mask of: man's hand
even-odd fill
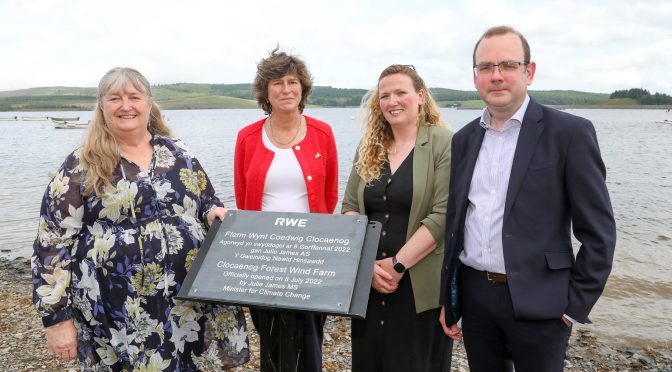
[[[443,329],[444,333],[452,339],[456,341],[462,340],[463,336],[461,330],[456,323],[448,327],[445,323],[445,306],[441,306],[439,321]]]

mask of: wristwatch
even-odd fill
[[[395,255],[392,258],[393,267],[396,272],[400,273],[404,273],[406,270],[406,269],[405,265],[398,261]]]

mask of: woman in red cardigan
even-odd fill
[[[234,184],[237,207],[242,210],[312,213],[333,213],[338,197],[338,171],[336,145],[331,129],[328,124],[302,114],[308,97],[312,90],[312,78],[304,62],[298,58],[279,51],[277,47],[268,57],[259,62],[253,86],[253,92],[260,106],[268,116],[244,128],[238,133],[234,161]],[[322,341],[325,316],[318,314],[289,312],[272,310],[250,309],[254,325],[260,336],[261,371],[322,371]]]

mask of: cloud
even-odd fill
[[[141,70],[153,84],[178,82],[231,83],[252,82],[257,64],[278,42],[283,49],[302,56],[307,61],[317,84],[341,87],[371,88],[383,68],[392,63],[413,63],[430,86],[472,90],[471,55],[474,43],[485,29],[496,24],[509,24],[523,32],[531,43],[533,56],[539,67],[533,89],[569,89],[602,92],[628,88],[637,83],[652,91],[672,92],[669,68],[672,2],[655,0],[644,3],[600,0],[588,3],[576,0],[539,2],[530,0],[430,1],[409,2],[400,0],[378,1],[334,0],[314,1],[304,0],[280,2],[260,0],[231,3],[216,1],[141,1],[119,0],[112,3],[78,0],[8,0],[0,17],[0,55],[5,73],[0,83],[0,91],[38,86],[95,86],[102,75],[112,66],[131,66]]]

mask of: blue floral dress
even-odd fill
[[[244,315],[240,307],[179,300],[175,298],[204,238],[205,232],[203,222],[208,211],[221,204],[199,162],[181,141],[155,135],[151,141],[153,148],[153,157],[148,171],[143,171],[135,164],[122,158],[111,179],[112,186],[106,188],[105,195],[84,195],[84,174],[78,149],[69,155],[47,188],[42,203],[38,235],[35,241],[32,263],[34,293],[33,301],[46,327],[73,318],[78,334],[78,358],[81,368],[88,370],[179,371],[216,370],[237,366],[249,360],[248,338]]]

